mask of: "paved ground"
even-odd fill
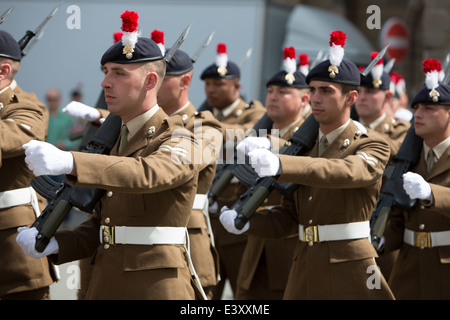
[[[60,280],[50,287],[51,300],[76,300],[79,280],[79,272],[78,261],[68,263],[58,266],[60,276]],[[68,216],[68,217],[60,227],[66,229],[72,229],[87,218],[87,214],[79,211],[72,211]],[[225,300],[232,300],[231,289],[227,282],[222,299]]]

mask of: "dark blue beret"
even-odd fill
[[[219,79],[236,78],[240,78],[240,70],[238,66],[234,63],[230,61],[228,61],[226,66],[226,70],[227,70],[226,74],[222,76],[218,71],[218,67],[215,63],[209,66],[202,72],[201,77],[202,80],[209,78]]]
[[[306,83],[310,83],[311,80],[325,81],[350,85],[359,86],[360,84],[360,74],[357,66],[352,62],[343,58],[338,69],[338,73],[336,73],[334,78],[330,77],[330,71],[328,70],[331,65],[330,60],[325,60],[318,64],[310,71],[306,77]]]
[[[306,82],[306,78],[305,76],[302,72],[298,70],[294,73],[293,74],[294,78],[294,82],[291,84],[289,84],[286,78],[287,72],[283,70],[277,73],[266,83],[266,87],[270,86],[268,85],[273,85],[285,87],[290,87],[300,89],[305,88],[309,88],[308,84]]]
[[[101,59],[101,65],[103,65],[107,62],[111,62],[125,64],[160,60],[164,58],[162,54],[161,50],[156,43],[152,40],[148,38],[139,37],[132,54],[132,58],[129,60],[123,52],[124,47],[121,41],[117,42],[110,47],[104,54]]]
[[[439,86],[435,90],[439,95],[433,99],[433,93],[430,92],[433,90],[428,89],[425,85],[415,96],[411,102],[411,107],[415,108],[415,105],[421,103],[425,104],[438,105],[450,105],[450,85],[442,84],[444,83],[439,83]]]
[[[166,70],[166,75],[180,75],[185,73],[188,72],[193,69],[193,63],[191,58],[188,54],[183,51],[179,50],[177,50],[167,65]],[[167,49],[168,52],[171,49]]]
[[[364,78],[361,73],[361,80],[360,86],[362,86],[368,88],[375,88],[374,83],[373,75],[369,72],[369,74],[365,77]],[[389,74],[383,71],[381,78],[381,83],[377,89],[384,90],[388,90],[390,87],[390,78]]]
[[[0,57],[3,57],[18,61],[20,61],[22,57],[22,53],[18,43],[8,32],[0,30]]]

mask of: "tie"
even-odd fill
[[[318,152],[318,156],[321,156],[324,151],[328,146],[328,142],[326,137],[325,135],[323,136],[322,137],[319,142]]]
[[[427,171],[430,172],[433,166],[436,161],[436,156],[434,151],[432,150],[434,149],[429,149],[427,159]]]
[[[119,149],[118,150],[120,154],[126,145],[128,141],[127,136],[128,138],[128,129],[126,125],[127,124],[123,124],[121,130],[121,136],[120,140]]]
[[[222,112],[220,111],[219,111],[216,116],[216,118],[218,121],[222,121],[224,117]]]

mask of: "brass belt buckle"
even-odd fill
[[[108,249],[110,245],[115,245],[114,232],[114,226],[110,227],[111,226],[106,226],[103,225],[101,226],[102,230],[102,239],[104,244],[104,248],[107,249]]]
[[[318,242],[319,241],[318,236],[318,230],[317,226],[310,226],[304,229],[304,240],[306,243],[307,241],[309,246],[312,246],[314,242]]]
[[[415,245],[416,247],[420,247],[422,249],[427,248],[431,248],[431,236],[429,232],[415,232]]]

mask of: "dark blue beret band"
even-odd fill
[[[344,84],[358,86],[360,85],[360,74],[357,66],[352,62],[343,58],[338,68],[339,72],[335,74],[335,78],[331,78],[328,70],[331,65],[330,61],[328,60],[323,61],[317,65],[310,71],[306,77],[306,84],[313,80],[331,82]]]
[[[431,90],[424,86],[414,97],[411,102],[411,106],[414,107],[419,103],[431,105],[450,105],[450,85],[447,85],[440,83],[438,87],[435,89],[439,94],[437,101],[433,101],[433,99],[430,95]]]
[[[107,62],[112,62],[122,64],[135,63],[153,61],[160,60],[164,58],[158,45],[152,40],[148,38],[143,38],[139,37],[134,49],[131,59],[128,59],[124,53],[123,55],[123,46],[122,41],[117,42],[110,47],[104,54],[101,59],[101,65],[103,65]]]
[[[0,30],[0,57],[11,59],[16,61],[20,61],[22,57],[22,53],[18,43],[8,32]]]
[[[218,73],[218,67],[215,63],[209,66],[202,72],[201,77],[202,80],[209,78],[218,79],[239,78],[240,78],[240,70],[238,66],[234,63],[230,61],[228,61],[226,68],[227,69],[227,73],[223,76],[222,75]]]
[[[266,84],[266,88],[270,85],[274,85],[284,87],[290,87],[299,89],[308,88],[310,88],[309,87],[305,80],[306,79],[303,73],[302,73],[298,70],[294,73],[293,74],[294,78],[294,82],[291,84],[288,83],[286,79],[287,72],[283,70],[276,73]]]
[[[166,70],[166,75],[179,75],[184,74],[192,70],[193,68],[193,63],[191,58],[188,54],[183,51],[179,50],[177,50],[167,65]],[[171,49],[167,49],[168,52]]]

